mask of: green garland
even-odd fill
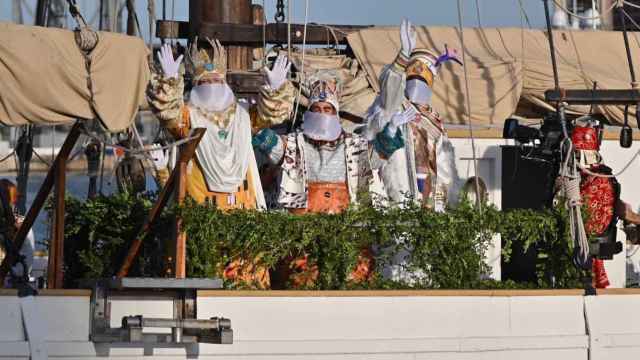
[[[223,212],[208,204],[197,204],[189,199],[181,208],[169,210],[146,238],[141,253],[132,269],[131,276],[162,276],[167,245],[172,233],[171,220],[176,213],[182,216],[187,234],[187,276],[192,277],[220,277],[225,264],[239,257],[247,259],[259,258],[263,265],[273,270],[283,259],[307,254],[312,262],[318,265],[319,277],[315,289],[375,288],[380,289],[407,288],[564,288],[580,286],[580,274],[571,263],[571,243],[565,226],[567,214],[561,209],[543,211],[517,210],[502,212],[491,206],[485,206],[481,213],[467,202],[442,214],[408,204],[398,208],[363,207],[350,209],[340,214],[318,214],[298,216],[281,211],[237,211]],[[103,196],[82,202],[70,199],[67,203],[65,232],[66,286],[76,286],[79,279],[113,276],[120,265],[131,241],[142,224],[155,198],[154,193],[138,196],[123,193],[107,197]],[[482,280],[489,270],[482,257],[495,233],[501,233],[503,248],[503,262],[509,263],[513,246],[527,248],[534,245],[538,252],[536,281],[531,283],[499,282]],[[350,284],[347,279],[363,248],[373,249],[376,275],[373,281],[358,285]],[[391,281],[382,276],[396,258],[404,254],[403,270],[412,276],[401,281]]]

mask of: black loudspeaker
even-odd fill
[[[553,202],[555,183],[559,168],[553,156],[538,149],[530,146],[502,146],[502,210],[517,209],[532,209],[539,210],[553,206]],[[522,244],[513,243],[511,256],[509,262],[502,261],[502,279],[520,282],[536,282],[536,268],[537,250],[533,246],[524,251]]]
[[[552,155],[542,153],[539,149],[527,146],[502,146],[502,210],[517,209],[541,209],[552,206],[556,178],[558,174],[558,166]]]

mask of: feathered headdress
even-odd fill
[[[208,38],[205,38],[212,48],[212,58],[207,51],[198,47],[198,38],[196,37],[190,46],[188,53],[186,64],[186,71],[190,73],[194,83],[210,80],[225,80],[227,68],[227,57],[225,49],[217,39],[212,40]]]
[[[429,50],[422,48],[418,48],[414,49],[409,59],[409,64],[406,70],[407,78],[419,78],[423,80],[432,88],[434,77],[437,76],[440,66],[447,61],[453,61],[461,65],[463,65],[455,49],[450,52],[446,44],[445,46],[445,52],[439,56],[436,55]]]

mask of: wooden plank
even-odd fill
[[[54,196],[54,212],[53,225],[51,229],[51,240],[49,252],[55,256],[49,256],[49,264],[47,276],[48,278],[48,287],[55,289],[63,288],[64,245],[64,231],[65,209],[66,160],[61,157],[56,158],[55,173]]]
[[[192,134],[195,138],[194,140],[181,146],[179,158],[176,167],[178,174],[176,180],[176,203],[182,204],[186,196],[186,172],[188,162],[194,157],[196,149],[206,130],[205,128],[197,128],[192,130]],[[182,228],[182,219],[176,216],[176,239],[175,243],[174,260],[175,267],[174,272],[176,278],[186,278],[186,233]]]
[[[612,288],[610,289],[597,289],[597,295],[640,295],[640,288]]]
[[[65,164],[81,133],[81,125],[77,121],[71,129],[52,166],[49,170],[22,224],[18,230],[14,239],[15,246],[20,250],[28,233],[31,229],[36,219],[45,203],[50,192],[54,184],[54,177],[56,169],[59,163]],[[5,277],[16,260],[11,254],[7,254],[0,266],[0,287],[3,286]],[[57,159],[63,159],[64,161],[60,161]],[[53,253],[50,250],[50,255]]]
[[[287,43],[287,23],[271,23],[264,26],[256,24],[240,24],[218,23],[203,21],[196,25],[196,30],[192,35],[188,22],[157,20],[156,36],[162,38],[184,38],[191,39],[196,35],[203,39],[207,37],[216,38],[226,45],[261,45],[263,40],[263,30],[266,43]],[[326,25],[308,24],[306,43],[310,45],[342,44],[346,44],[347,35],[353,32],[372,27],[372,25]],[[303,40],[304,24],[291,24],[291,41],[295,44],[301,44]]]
[[[248,290],[204,290],[198,291],[198,297],[420,297],[424,296],[443,297],[461,296],[468,297],[499,297],[532,296],[582,296],[585,290],[579,289],[541,289],[539,290],[384,290],[320,291],[272,290],[268,291]]]
[[[87,289],[38,289],[38,296],[68,297],[91,297],[91,290]],[[18,289],[0,289],[0,296],[18,297]]]
[[[174,186],[176,175],[175,171],[172,171],[167,181],[163,187],[153,207],[150,211],[141,229],[132,242],[125,258],[116,276],[118,278],[123,278],[127,275],[139,251],[145,236],[150,230],[152,225],[157,219],[168,202]]]
[[[176,229],[176,239],[174,245],[174,273],[176,278],[182,279],[186,277],[186,233],[182,227],[182,217],[176,217],[175,227]],[[180,161],[176,164],[177,178],[175,199],[178,204],[182,204],[186,196],[186,180],[187,162]]]
[[[221,289],[223,285],[222,280],[218,279],[202,278],[185,278],[181,279],[169,278],[134,278],[124,277],[126,278],[109,279],[108,284],[109,288],[114,289]]]

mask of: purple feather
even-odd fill
[[[435,67],[439,67],[440,66],[445,62],[449,61],[453,61],[457,63],[462,66],[463,64],[461,60],[458,57],[457,51],[454,49],[451,54],[446,44],[445,45],[445,53],[439,56],[436,61],[435,66]]]

